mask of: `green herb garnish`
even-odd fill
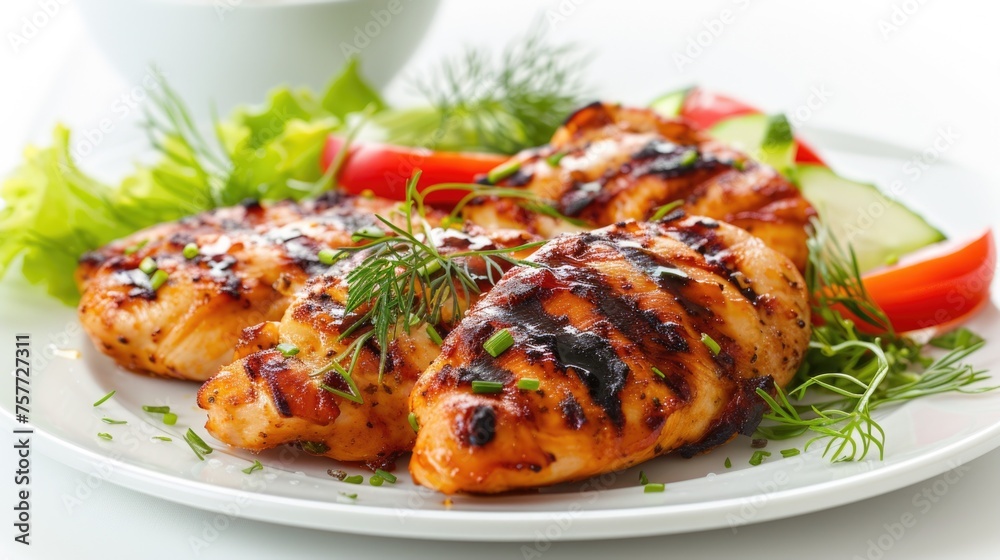
[[[280,343],[274,348],[285,357],[291,357],[296,355],[301,351],[298,347],[293,344],[287,343]]]
[[[676,200],[659,207],[649,219],[649,221],[654,222],[658,221],[665,217],[669,213],[683,205],[683,200]]]
[[[96,435],[100,438],[109,441],[111,441],[113,438],[111,434],[103,432],[101,432]]]
[[[103,417],[101,421],[107,424],[116,425],[127,424],[127,421],[123,420],[115,420],[107,417]]]
[[[161,405],[143,405],[142,408],[146,413],[164,414],[170,412],[170,407]]]
[[[411,412],[408,415],[407,420],[414,432],[419,432],[419,425],[417,417],[415,413]]]
[[[116,394],[116,390],[112,390],[99,399],[93,403],[93,407],[96,407],[102,404],[111,398]]]
[[[720,345],[711,337],[705,333],[701,333],[701,342],[710,350],[714,357],[720,353],[721,349]]]
[[[341,480],[346,483],[355,484],[361,484],[364,479],[363,475],[353,475],[347,476]]]
[[[148,275],[152,275],[158,268],[156,261],[152,257],[146,256],[140,263],[138,267],[140,271],[141,271]]]
[[[187,244],[183,249],[182,253],[185,259],[191,260],[195,258],[199,254],[200,250],[197,244],[192,242]]]
[[[170,412],[166,412],[163,416],[162,420],[165,425],[175,425],[178,419],[177,414]]]
[[[989,391],[995,387],[970,387],[987,378],[984,372],[961,362],[985,344],[980,337],[964,334],[943,337],[938,343],[954,347],[942,357],[934,359],[924,355],[920,344],[894,332],[888,318],[865,291],[856,257],[850,248],[844,249],[821,223],[815,222],[806,274],[807,286],[812,296],[813,317],[818,318],[805,360],[789,390],[778,389],[774,397],[760,389],[757,393],[771,406],[757,432],[770,439],[786,439],[810,432],[815,435],[805,445],[805,450],[818,441],[827,440],[823,454],[835,462],[862,459],[874,448],[882,459],[884,452],[885,432],[871,413],[881,406],[945,392],[974,393]],[[845,309],[855,318],[883,335],[871,335],[858,331],[853,320],[845,318],[839,309]]]
[[[439,346],[443,344],[443,339],[437,331],[432,325],[426,325],[426,332],[428,336],[435,344]]]
[[[540,386],[540,382],[538,379],[530,378],[523,378],[518,380],[517,384],[517,388],[523,390],[534,391],[538,390]]]
[[[648,483],[644,485],[644,493],[659,493],[665,491],[665,483]]]
[[[645,486],[645,485],[649,484],[649,482],[648,478],[644,472],[644,471],[640,470],[639,477],[640,486],[641,485]]]
[[[753,466],[759,466],[763,462],[765,458],[771,456],[770,452],[762,450],[756,450],[752,455],[748,463]]]
[[[391,473],[381,469],[376,469],[375,474],[380,477],[387,482],[393,484],[397,482],[397,477]]]
[[[482,394],[493,394],[501,392],[504,386],[504,384],[500,382],[477,380],[471,381],[471,386],[473,393]]]
[[[242,469],[242,472],[249,475],[258,470],[263,470],[263,466],[259,460],[255,460],[253,464],[249,467]]]
[[[213,449],[199,436],[191,429],[189,428],[184,437],[185,440],[188,444],[199,460],[204,460],[204,455],[212,453]]]
[[[513,337],[508,329],[504,328],[492,335],[483,345],[485,351],[495,358],[499,356],[513,345],[514,341]]]
[[[161,269],[157,269],[152,275],[150,279],[150,285],[152,290],[156,291],[167,281],[168,277],[168,273]]]
[[[155,440],[167,442],[172,442],[172,438],[165,436],[152,436],[151,440]]]

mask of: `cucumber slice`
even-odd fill
[[[716,139],[730,144],[759,161],[773,167],[783,174],[790,177],[797,149],[797,145],[794,139],[789,122],[785,116],[780,114],[772,116],[761,114],[748,114],[734,117],[721,121],[709,129],[709,133]]]
[[[833,235],[841,244],[853,246],[861,272],[893,263],[901,256],[922,247],[944,240],[945,236],[923,218],[901,204],[887,197],[874,185],[852,181],[838,176],[827,167],[815,164],[801,164],[797,166],[796,176],[802,193],[814,206]]]
[[[650,104],[650,108],[661,116],[669,118],[674,118],[679,116],[684,102],[692,88],[688,87],[683,89],[671,92],[661,96],[655,100]]]

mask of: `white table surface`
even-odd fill
[[[1000,35],[996,31],[1000,4],[981,1],[924,2],[886,39],[880,31],[879,20],[890,21],[895,6],[912,10],[917,0],[813,2],[766,0],[718,0],[706,2],[660,2],[577,0],[492,2],[445,0],[426,42],[413,55],[417,68],[464,44],[500,45],[534,16],[561,7],[568,16],[554,25],[554,36],[579,40],[594,52],[589,74],[596,95],[640,103],[683,84],[699,83],[736,94],[767,109],[792,111],[807,101],[814,87],[831,92],[829,100],[812,115],[808,124],[858,133],[918,149],[929,146],[940,127],[951,127],[960,137],[946,157],[997,177],[1000,71]],[[424,542],[297,529],[237,519],[198,555],[192,551],[190,540],[200,535],[212,515],[105,483],[98,486],[77,507],[66,507],[66,497],[79,492],[84,476],[38,453],[33,459],[33,546],[13,546],[10,527],[0,537],[0,558],[296,558],[300,557],[523,558],[521,544]],[[1000,450],[968,464],[963,477],[940,496],[933,494],[935,479],[851,505],[800,517],[739,528],[656,538],[553,544],[543,558],[628,557],[988,558],[1000,550]],[[128,85],[114,73],[88,39],[73,0],[17,55],[7,40],[20,26],[21,18],[39,9],[35,0],[8,0],[0,6],[0,131],[0,170],[14,165],[26,140],[45,140],[57,119],[75,126],[94,127]],[[736,17],[691,64],[679,70],[672,57],[727,7]],[[885,552],[873,551],[871,543],[908,513],[917,519]],[[928,508],[918,496],[927,491],[937,499]],[[13,496],[13,484],[4,476],[3,496]],[[390,91],[390,98],[406,97],[398,83]],[[0,446],[10,449],[9,431],[4,428]]]

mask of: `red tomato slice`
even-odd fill
[[[863,283],[872,298],[884,310],[896,330],[901,332],[957,323],[983,307],[989,300],[990,286],[996,270],[996,249],[991,229],[970,241],[933,246],[910,255],[902,263],[864,275]]]
[[[349,192],[358,194],[367,190],[381,197],[398,200],[405,200],[407,182],[416,169],[422,170],[417,186],[418,190],[441,183],[473,183],[478,176],[486,173],[509,159],[505,155],[446,152],[436,152],[432,150],[366,142],[353,143],[338,176],[338,183]],[[326,143],[321,162],[323,170],[327,170],[344,145],[344,139],[336,136],[330,136]],[[428,195],[427,203],[455,203],[468,193],[462,190],[440,190]]]
[[[736,99],[720,94],[708,92],[697,87],[689,90],[681,106],[680,116],[698,128],[706,129],[723,120],[740,115],[762,113],[759,110]],[[796,137],[798,147],[795,162],[825,164],[812,148]]]

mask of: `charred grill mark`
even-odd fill
[[[680,332],[680,324],[662,321],[655,311],[642,309],[637,301],[616,291],[610,278],[596,270],[565,259],[557,259],[557,263],[567,267],[558,270],[573,270],[573,292],[581,298],[594,303],[597,310],[610,322],[612,326],[639,348],[648,361],[669,372],[669,377],[662,380],[681,401],[688,402],[692,393],[686,379],[672,370],[680,362],[676,355],[690,352],[689,344]]]
[[[557,207],[562,214],[569,217],[574,217],[579,215],[589,206],[601,197],[605,183],[602,179],[585,183],[575,182],[567,189],[564,192],[557,203]]]
[[[766,403],[757,393],[757,389],[762,389],[772,395],[775,391],[774,379],[770,376],[735,379],[733,393],[728,402],[704,437],[699,441],[679,447],[676,451],[686,459],[723,444],[737,434],[752,435],[760,423],[767,407]]]
[[[513,374],[509,371],[496,365],[496,360],[487,354],[481,354],[474,359],[466,366],[460,367],[456,372],[458,382],[462,384],[470,384],[474,381],[485,381],[498,382],[506,384],[512,379]]]
[[[619,394],[625,385],[629,372],[629,367],[617,354],[614,348],[607,339],[590,332],[581,331],[571,324],[566,316],[554,317],[544,309],[543,302],[551,297],[552,292],[544,287],[537,287],[533,290],[512,291],[510,300],[506,304],[493,306],[487,310],[487,316],[498,323],[511,327],[516,343],[528,353],[534,352],[554,356],[556,367],[562,371],[572,370],[586,387],[592,400],[603,409],[614,425],[619,428],[623,427],[624,418]],[[538,270],[539,279],[545,284],[545,276],[553,284],[571,288],[576,281],[574,269],[565,268]]]
[[[494,439],[496,432],[496,411],[491,405],[479,405],[472,410],[464,430],[464,434],[469,445],[476,447],[481,447],[486,445]]]
[[[280,383],[279,377],[286,368],[285,365],[286,359],[276,352],[256,352],[246,358],[243,365],[248,376],[252,381],[262,377],[267,384],[271,394],[274,405],[280,415],[284,417],[292,417],[292,412]]]
[[[583,409],[573,394],[569,393],[561,400],[559,404],[564,419],[568,427],[574,430],[578,430],[586,423],[587,419]]]

